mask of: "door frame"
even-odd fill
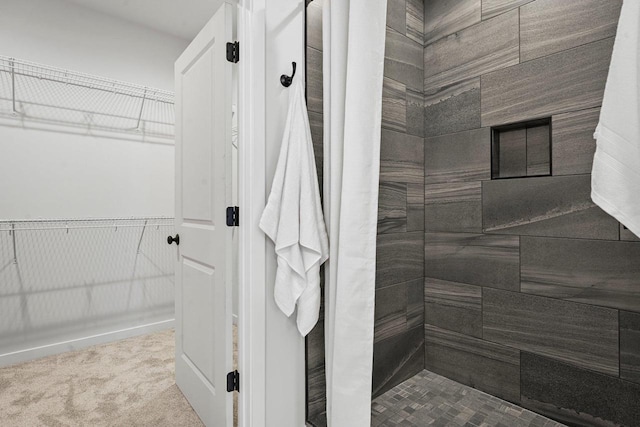
[[[273,300],[273,290],[276,264],[273,246],[258,227],[259,219],[265,206],[279,150],[288,101],[288,91],[279,84],[279,74],[290,73],[292,60],[298,63],[296,78],[305,79],[304,0],[238,0],[238,39],[240,43],[238,114],[239,143],[238,162],[240,220],[239,235],[239,318],[238,333],[240,385],[238,416],[240,427],[304,427],[306,403],[304,339],[297,332],[295,316],[287,319],[277,309]]]

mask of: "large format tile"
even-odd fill
[[[380,182],[396,182],[422,184],[424,183],[424,139],[422,138],[382,128],[381,135],[380,160]]]
[[[406,28],[407,24],[406,19],[407,16],[406,11],[406,0],[388,0],[387,2],[386,25],[398,32],[404,35],[406,32]]]
[[[508,11],[519,7],[534,0],[482,0],[482,19],[488,19]]]
[[[456,182],[440,184],[429,184],[425,186],[425,205],[424,218],[426,231],[482,232],[482,199],[481,182]]]
[[[306,366],[307,370],[306,374],[307,400],[307,420],[314,422],[314,425],[327,425],[322,423],[326,416],[326,390],[324,332],[324,320],[321,314],[321,318],[312,331],[307,335],[306,344]]]
[[[620,313],[620,377],[627,380],[633,381],[640,384],[640,314],[622,311]]]
[[[424,0],[406,0],[406,35],[413,40],[421,45],[424,43]]]
[[[375,290],[375,312],[374,343],[406,332],[407,328],[407,304],[408,300],[406,283],[403,283]]]
[[[589,109],[554,115],[552,119],[552,151],[553,175],[565,175],[591,173],[593,160],[596,147],[596,142],[593,137],[599,118],[600,108]]]
[[[424,184],[416,183],[409,183],[407,186],[407,231],[424,231],[424,213],[425,209],[424,200]]]
[[[406,132],[412,135],[423,137],[424,136],[425,114],[424,97],[422,91],[418,91],[409,89],[406,92]]]
[[[375,343],[374,346],[372,390],[374,397],[383,393],[387,390],[418,373],[424,368],[424,333],[421,327],[417,327],[409,330],[399,335]]]
[[[425,233],[425,277],[440,279],[455,282],[485,286],[511,290],[519,290],[519,236],[504,236],[461,233]]]
[[[425,183],[428,184],[483,180],[491,178],[491,132],[489,128],[483,128],[474,130],[455,133],[425,139]]]
[[[322,51],[309,47],[306,50],[307,54],[306,59],[306,79],[307,89],[306,93],[307,105],[308,110],[313,112],[322,113],[323,109],[323,55]]]
[[[521,384],[522,406],[570,425],[579,426],[610,426],[617,425],[636,426],[640,425],[640,385],[579,368],[539,356],[523,352],[521,356]]]
[[[456,83],[436,90],[425,91],[425,110],[424,114],[425,120],[424,128],[425,136],[434,136],[479,128],[480,124],[480,77]]]
[[[403,183],[381,182],[379,187],[378,208],[378,233],[399,232],[405,232],[407,223],[407,185]]]
[[[574,176],[542,177],[486,181],[482,183],[482,194],[484,231],[490,233],[528,235],[554,237],[568,237],[617,240],[618,232],[617,222],[593,203],[590,198],[591,186],[591,175],[576,175]]]
[[[617,310],[529,295],[486,288],[483,292],[482,302],[483,306],[483,339],[501,344],[566,361],[572,364],[616,376],[618,375],[618,314]]]
[[[425,44],[429,44],[443,37],[454,33],[472,25],[480,21],[481,17],[481,0],[473,0],[457,1],[453,2],[449,0],[430,0],[425,2],[424,9],[424,32]]]
[[[391,285],[416,279],[423,277],[423,232],[411,232],[407,233],[381,234],[377,236],[376,280],[376,288],[380,288]]]
[[[621,6],[623,0],[561,0],[537,0],[520,7],[520,53],[522,62],[568,49],[615,35]]]
[[[410,38],[388,27],[387,26],[385,48],[385,54],[384,75],[407,86],[415,90],[422,90],[423,78],[423,46]]]
[[[627,227],[622,224],[620,224],[620,240],[627,241],[640,241],[640,237],[637,236],[632,232]]]
[[[431,90],[449,85],[459,81],[482,75],[491,71],[517,64],[519,59],[518,44],[518,11],[514,10],[489,20],[481,22],[458,32],[453,36],[442,39],[425,47],[424,54],[425,63],[424,68],[425,90]]]
[[[406,315],[407,323],[407,329],[411,329],[417,327],[422,328],[424,324],[424,284],[423,279],[416,279],[405,283],[407,290],[407,311]]]
[[[482,334],[482,287],[429,278],[424,279],[424,301],[425,323],[434,326],[456,332],[481,338]]]
[[[631,311],[640,311],[640,242],[601,241],[593,240],[521,237],[521,252],[522,274],[521,291],[528,293],[596,305],[618,308]]]
[[[381,117],[382,127],[401,132],[406,132],[407,124],[407,98],[405,85],[386,77],[383,79],[382,102],[382,112]]]
[[[425,367],[429,370],[465,384],[513,402],[518,402],[520,398],[520,363],[519,350],[506,347],[425,324]]]
[[[483,127],[517,122],[564,112],[596,107],[601,104],[613,45],[613,37],[599,41],[486,74],[481,77],[481,114]]]

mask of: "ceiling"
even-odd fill
[[[138,24],[163,33],[187,40],[192,40],[212,16],[223,0],[95,0],[67,0],[73,3],[89,8],[95,11]]]

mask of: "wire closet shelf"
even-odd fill
[[[35,122],[50,125],[61,125],[92,130],[125,133],[167,139],[173,139],[175,135],[175,125],[174,96],[172,92],[52,67],[7,57],[0,55],[0,118]]]

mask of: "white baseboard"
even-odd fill
[[[161,321],[94,335],[61,342],[21,350],[3,354],[0,354],[0,367],[3,367],[36,359],[47,356],[78,350],[92,346],[115,341],[168,329],[174,326],[174,319],[170,319]]]

